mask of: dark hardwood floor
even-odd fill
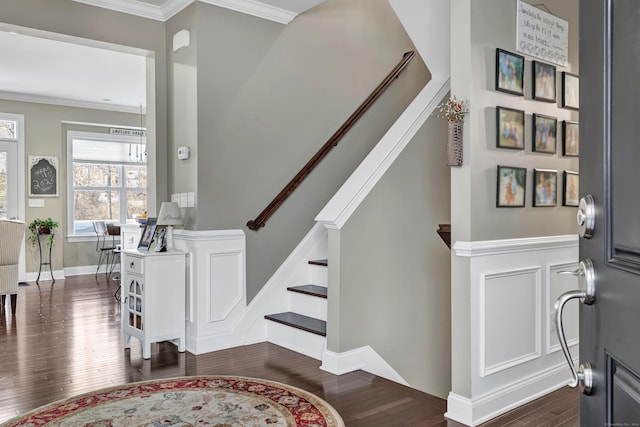
[[[0,318],[0,424],[21,413],[53,401],[109,386],[150,379],[194,375],[236,375],[268,379],[285,383],[304,389],[323,398],[338,410],[347,426],[461,426],[444,418],[446,401],[361,371],[335,376],[319,369],[320,362],[272,344],[262,343],[209,353],[197,356],[187,353],[178,353],[176,347],[169,343],[152,344],[152,358],[143,361],[139,343],[134,338],[131,351],[123,349],[119,323],[120,305],[113,297],[118,283],[106,281],[103,274],[96,279],[93,275],[72,277],[54,282],[31,283],[20,287],[16,317],[5,311]],[[574,390],[562,389],[491,421],[484,426],[577,426],[577,395]]]

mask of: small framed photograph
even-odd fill
[[[155,221],[151,222],[147,221],[142,232],[137,248],[140,251],[149,251],[151,246],[154,239],[156,229],[157,225],[156,225]]]
[[[536,114],[532,114],[532,126],[533,130],[532,137],[532,151],[537,152],[555,154],[557,149],[556,145],[557,131],[557,119],[553,117]]]
[[[556,66],[533,60],[532,63],[533,86],[532,99],[548,102],[556,102]]]
[[[533,207],[554,207],[557,203],[557,170],[541,169],[534,169],[533,178],[534,180]]]
[[[579,123],[571,121],[563,121],[562,124],[563,131],[562,146],[562,152],[563,156],[579,156]]]
[[[563,108],[571,109],[575,110],[579,110],[579,76],[565,72],[562,72],[562,99],[561,104]]]
[[[563,171],[563,206],[568,206],[577,207],[579,204],[579,173],[571,171]]]
[[[520,150],[524,150],[525,143],[524,140],[525,118],[525,114],[523,110],[512,109],[498,106],[496,109],[496,146],[499,148],[504,148]]]
[[[496,69],[495,90],[521,96],[524,96],[524,68],[525,60],[523,56],[516,54],[497,48],[496,51]]]
[[[526,168],[499,165],[497,168],[497,188],[496,207],[525,207],[526,180]]]

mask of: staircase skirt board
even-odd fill
[[[287,290],[292,292],[296,292],[327,299],[327,287],[314,285],[309,285],[305,285],[288,287]]]
[[[286,325],[298,329],[325,337],[326,337],[326,322],[322,320],[317,319],[291,312],[285,312],[265,316],[265,319]]]

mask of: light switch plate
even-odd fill
[[[44,199],[30,199],[32,198],[28,199],[28,206],[31,207],[45,207],[45,203]]]

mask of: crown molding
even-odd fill
[[[140,114],[140,106],[134,106],[110,104],[62,98],[58,98],[36,95],[0,91],[0,99],[4,100],[21,102],[45,104],[80,108],[101,110],[118,112]]]
[[[140,2],[133,0],[73,0],[73,1],[94,6],[143,17],[160,21],[166,21],[161,7],[146,3]]]
[[[298,0],[292,3],[288,0],[267,0],[263,1],[249,0],[168,0],[161,6],[151,4],[135,0],[73,0],[73,1],[94,6],[164,22],[171,18],[193,2],[197,1],[276,22],[286,25],[301,13],[325,1],[326,0]]]
[[[292,21],[299,13],[287,10],[261,2],[250,0],[199,0],[201,2],[217,6],[238,12],[265,19],[286,25]]]

